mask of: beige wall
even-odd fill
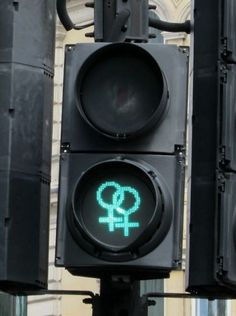
[[[166,298],[165,301],[164,306],[165,312],[165,316],[188,316],[192,315],[191,310],[191,300],[187,299],[173,298]],[[164,292],[168,293],[184,293],[185,291],[185,275],[183,271],[178,271],[180,272],[172,272],[170,278],[170,279],[165,280]]]
[[[92,313],[92,307],[93,306],[84,304],[82,300],[86,297],[83,296],[65,296],[62,298],[61,307],[61,311],[63,316],[90,316]],[[64,270],[62,275],[62,279],[61,286],[63,289],[74,290],[82,290],[91,291],[94,293],[99,293],[99,281],[95,279],[89,278],[76,277],[71,275],[66,271]]]

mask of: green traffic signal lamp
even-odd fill
[[[109,258],[111,261],[120,259],[131,260],[142,256],[160,243],[163,237],[168,230],[172,219],[173,207],[171,197],[167,187],[161,176],[152,169],[152,167],[144,163],[120,158],[115,158],[94,165],[84,172],[75,185],[74,192],[72,198],[72,206],[68,211],[68,220],[71,231],[76,241],[88,252],[88,248],[100,258]]]
[[[141,201],[139,193],[134,187],[128,186],[120,186],[117,182],[113,181],[106,181],[100,185],[96,193],[97,199],[98,204],[103,208],[107,209],[107,216],[103,217],[99,217],[99,223],[107,223],[108,225],[109,232],[114,232],[115,229],[122,228],[123,230],[123,234],[125,237],[129,237],[131,233],[130,232],[130,228],[140,228],[140,222],[134,222],[130,221],[130,215],[138,211],[140,206]],[[111,188],[115,189],[115,191],[112,195],[112,203],[105,202],[102,196],[103,192]],[[127,208],[122,206],[123,202],[127,199],[127,195],[132,195],[134,201],[131,207]]]

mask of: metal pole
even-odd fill
[[[95,27],[94,31],[95,41],[100,42],[116,42],[131,41],[148,42],[148,34],[149,12],[148,0],[139,0],[141,1],[133,0],[128,1],[118,0],[94,0],[94,7],[95,10],[94,15],[94,23]]]
[[[93,302],[93,316],[107,316],[105,315],[114,316],[148,316],[148,301],[147,297],[140,298],[140,281],[132,281],[127,278],[107,278],[101,280],[100,296],[96,298]]]

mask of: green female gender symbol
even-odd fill
[[[122,203],[125,197],[125,193],[128,192],[128,193],[133,195],[135,202],[132,207],[129,207],[131,208],[125,210],[125,209],[118,207],[116,208],[117,212],[123,215],[124,217],[124,221],[121,223],[116,223],[115,226],[117,228],[123,228],[124,230],[124,236],[128,237],[129,235],[129,228],[133,228],[141,226],[136,222],[129,222],[129,215],[137,211],[139,207],[141,202],[140,197],[138,193],[135,189],[128,186],[124,186],[126,187],[121,187],[123,200],[122,199]],[[116,200],[118,198],[119,192],[116,191],[113,196],[113,198]]]
[[[121,205],[121,204],[123,200],[122,195],[114,204],[114,193],[112,196],[112,204],[110,204],[104,201],[102,197],[102,193],[108,188],[113,188],[118,192],[119,192],[121,187],[118,183],[111,181],[110,182],[106,182],[101,185],[98,189],[96,195],[97,201],[99,205],[103,208],[107,209],[108,212],[107,217],[99,217],[99,223],[107,223],[109,228],[109,231],[112,232],[115,230],[115,222],[121,222],[123,218],[119,217],[114,217],[114,210]]]
[[[124,228],[124,236],[127,237],[129,236],[129,228],[140,227],[139,223],[135,222],[129,222],[129,216],[133,213],[137,211],[139,207],[141,202],[139,194],[135,189],[129,186],[121,186],[116,182],[111,181],[103,183],[98,189],[97,192],[97,201],[101,207],[107,209],[108,213],[108,217],[99,217],[99,223],[108,223],[109,231],[112,232],[117,228]],[[112,205],[104,201],[102,195],[105,189],[114,187],[115,191],[112,195]],[[133,206],[127,209],[121,208],[121,206],[125,199],[126,193],[132,194],[134,198],[134,202]],[[114,216],[115,211],[124,217],[120,217]]]

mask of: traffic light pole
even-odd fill
[[[148,309],[149,303],[153,302],[151,300],[150,302],[146,296],[140,297],[140,281],[130,281],[129,278],[119,278],[109,278],[101,279],[100,296],[96,296],[92,301],[93,309],[93,316],[102,316],[106,315],[119,316],[148,316]]]
[[[147,42],[149,34],[148,33],[148,18],[149,16],[148,11],[149,9],[148,0],[136,1],[137,0],[124,1],[114,0],[110,1],[104,0],[102,1],[98,0],[94,0],[94,35],[95,41],[100,42],[114,42],[131,41],[133,40],[141,42]]]

